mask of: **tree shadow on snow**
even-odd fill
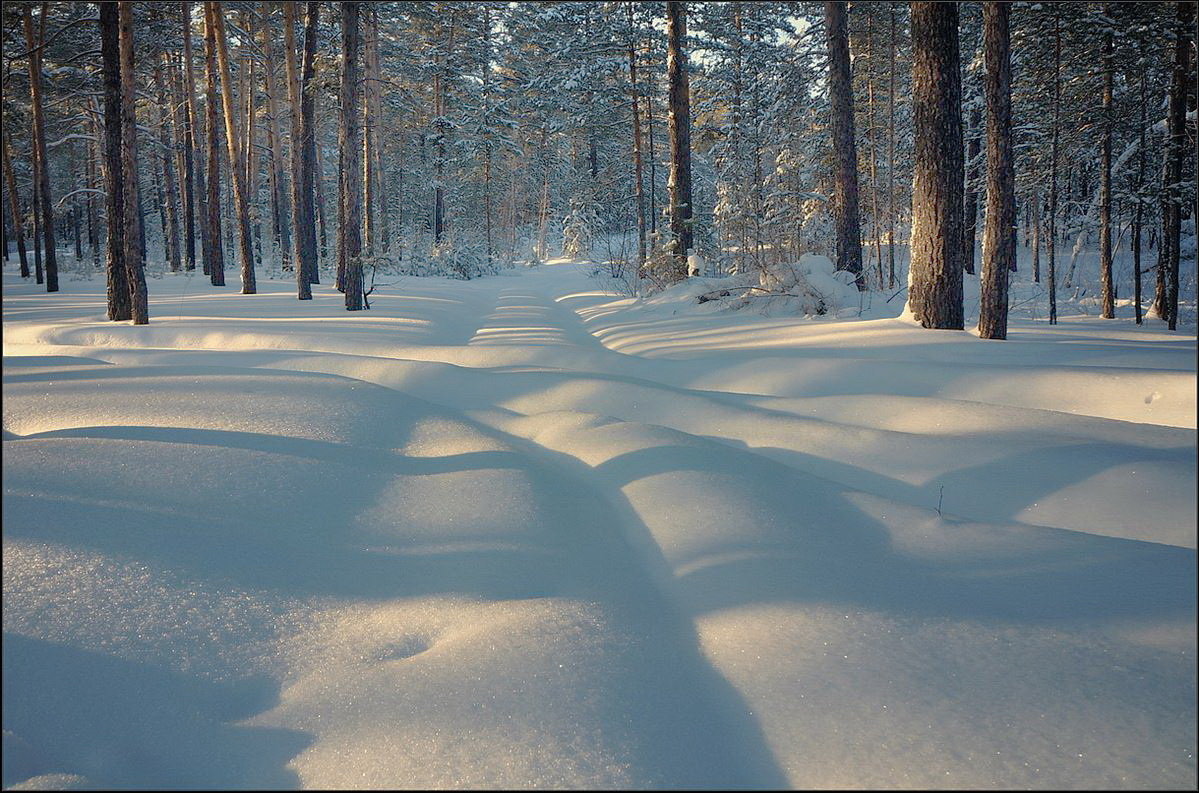
[[[11,761],[14,774],[74,773],[87,778],[90,784],[115,788],[230,788],[289,789],[298,787],[299,778],[286,764],[313,742],[307,734],[286,729],[236,726],[230,723],[271,707],[277,699],[277,684],[264,678],[221,683],[87,650],[5,632],[3,638],[3,728],[17,736],[22,757],[5,757],[5,787],[21,780],[9,777]]]

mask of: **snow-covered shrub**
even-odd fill
[[[591,250],[601,225],[597,209],[592,201],[580,201],[575,203],[563,221],[562,240],[562,256],[570,258],[590,258]]]
[[[804,254],[797,263],[784,263],[767,265],[759,271],[759,285],[762,292],[787,297],[797,301],[796,309],[805,314],[814,315],[836,314],[840,309],[858,304],[859,293],[855,285],[855,277],[851,272],[835,270],[835,265],[826,255]]]

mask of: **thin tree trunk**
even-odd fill
[[[669,125],[671,149],[670,192],[671,231],[674,244],[673,269],[667,275],[667,281],[682,280],[688,276],[687,256],[693,243],[693,209],[691,175],[689,78],[687,72],[687,60],[684,46],[687,33],[685,0],[670,0],[667,4],[668,22],[668,45],[667,66],[669,85]]]
[[[209,250],[209,268],[212,285],[225,286],[221,214],[220,166],[216,43],[215,24],[206,2],[205,9],[206,114],[206,131],[208,143],[206,175],[208,192],[207,199]]]
[[[180,271],[181,265],[177,210],[178,202],[172,153],[175,147],[174,142],[170,138],[167,125],[169,121],[161,109],[170,105],[164,85],[161,62],[155,62],[154,79],[159,102],[159,142],[162,149],[162,164],[165,193],[165,207],[168,262],[172,271]]]
[[[1102,60],[1103,68],[1102,118],[1099,225],[1100,243],[1101,318],[1115,318],[1115,311],[1112,272],[1111,195],[1112,161],[1112,137],[1113,63],[1113,35],[1110,28],[1104,36]],[[1104,5],[1105,16],[1110,15],[1110,5]]]
[[[135,47],[133,25],[133,3],[119,3],[120,90],[121,94],[121,166],[125,220],[137,215],[135,222],[140,227],[143,223],[139,211],[137,166],[138,162],[135,107],[136,93],[136,77],[134,69],[134,57]],[[130,298],[131,317],[134,325],[147,324],[149,320],[147,291],[143,263],[144,250],[135,234],[125,233],[124,238],[124,257],[127,282]]]
[[[1014,172],[1011,120],[1011,66],[1009,36],[1009,4],[1005,2],[985,2],[983,6],[985,75],[984,86],[987,115],[987,196],[980,301],[979,336],[985,339],[1006,339],[1008,312],[1008,284],[1011,260],[1015,255],[1015,239],[1013,231],[1015,225]]]
[[[222,101],[224,114],[227,150],[238,225],[241,268],[242,294],[256,294],[256,284],[248,196],[249,187],[247,183],[237,126],[237,112],[233,101],[231,75],[222,8],[219,0],[207,0],[206,12],[214,27],[217,59],[219,63]]]
[[[290,213],[285,209],[287,192],[284,175],[284,147],[280,130],[278,93],[275,60],[273,50],[273,32],[269,26],[263,26],[263,48],[265,80],[268,110],[268,131],[270,154],[270,181],[272,216],[272,228],[275,247],[279,254],[282,270],[291,270]],[[294,47],[294,32],[289,29],[285,34]],[[285,54],[289,61],[294,57],[294,53],[288,50]],[[284,2],[284,8],[291,8],[291,4]]]
[[[208,194],[205,177],[205,164],[199,146],[204,135],[199,115],[196,108],[196,93],[193,67],[191,13],[191,2],[183,0],[181,7],[183,48],[182,57],[182,87],[185,97],[185,127],[186,143],[185,156],[189,164],[190,185],[187,189],[191,205],[186,219],[199,229],[203,274],[211,276],[211,265],[213,254],[209,223]],[[189,260],[194,269],[195,231],[186,233]]]
[[[343,220],[339,230],[339,260],[344,261],[345,276],[344,281],[346,310],[354,311],[363,309],[363,280],[361,226],[362,208],[362,168],[359,159],[362,153],[361,131],[358,125],[360,120],[361,88],[359,69],[359,5],[351,2],[342,3],[342,51],[340,144],[342,163],[339,198]]]
[[[312,299],[310,284],[312,271],[316,269],[316,254],[315,233],[312,216],[311,175],[304,173],[305,166],[302,121],[302,102],[300,96],[300,83],[296,60],[297,55],[294,30],[296,22],[295,3],[283,2],[285,73],[288,87],[291,142],[291,195],[290,208],[294,235],[297,294],[299,301]]]
[[[972,100],[970,109],[969,134],[967,142],[967,168],[966,185],[964,189],[963,232],[963,268],[965,273],[974,275],[975,241],[977,236],[978,206],[979,155],[981,151],[982,129],[982,108],[976,100]]]
[[[364,256],[373,256],[375,251],[375,204],[377,197],[375,186],[375,155],[377,130],[373,116],[373,94],[372,43],[377,38],[377,18],[372,4],[365,7],[362,61],[361,70],[364,76],[363,99],[361,105],[362,127],[362,183],[363,193],[362,218],[362,246]]]
[[[40,42],[44,39],[48,3],[42,3],[39,23],[40,35],[35,36],[31,6],[26,6],[24,16],[24,28],[26,41],[29,51],[29,76],[32,124],[32,142],[40,167],[37,172],[39,205],[45,254],[45,283],[47,292],[59,291],[54,217],[49,175],[49,164],[46,152],[45,123],[41,84],[41,55]]]
[[[1042,224],[1042,211],[1041,196],[1039,191],[1034,191],[1029,210],[1032,214],[1032,265],[1033,279],[1035,283],[1040,283],[1040,247]]]
[[[1144,203],[1142,193],[1144,186],[1146,151],[1145,131],[1147,120],[1146,87],[1145,70],[1140,71],[1140,111],[1138,165],[1136,188],[1137,192],[1131,242],[1134,268],[1134,307],[1136,324],[1143,324],[1142,307],[1142,281],[1141,258],[1143,211]]]
[[[958,11],[955,3],[912,2],[913,90],[915,141],[908,307],[917,321],[926,328],[963,329],[962,242],[963,163],[958,38]]]
[[[1058,244],[1056,228],[1058,196],[1057,182],[1060,129],[1060,105],[1061,81],[1060,76],[1061,54],[1061,32],[1060,5],[1054,4],[1054,93],[1050,177],[1050,192],[1048,248],[1048,280],[1049,324],[1057,324],[1056,289],[1056,251]]]
[[[880,218],[878,196],[879,191],[877,169],[877,147],[875,137],[876,126],[875,121],[875,104],[873,74],[874,70],[873,27],[873,15],[867,10],[867,60],[866,75],[868,102],[867,107],[867,137],[869,148],[871,202],[871,225],[874,241],[879,289],[883,288],[885,283],[882,260]]]
[[[319,153],[317,149],[315,117],[315,98],[312,86],[315,69],[315,60],[320,2],[311,0],[306,7],[305,30],[300,80],[301,108],[300,115],[302,194],[305,224],[304,230],[305,250],[303,263],[307,269],[309,284],[320,284],[315,220],[319,212],[321,254],[327,256],[327,241],[322,172],[319,163]]]
[[[890,28],[889,43],[889,88],[888,97],[889,113],[888,146],[888,188],[889,200],[888,223],[888,288],[892,289],[896,286],[895,263],[895,235],[896,213],[895,176],[895,128],[896,124],[895,113],[896,43],[896,17],[894,3],[888,3]]]
[[[16,182],[11,160],[12,154],[8,130],[3,130],[3,159],[4,173],[7,187],[9,208],[12,221],[13,231],[16,237],[20,267],[20,277],[25,278],[30,277],[30,272]]]
[[[626,5],[629,30],[628,52],[629,60],[631,104],[632,113],[633,135],[632,143],[635,177],[635,187],[637,204],[639,244],[637,258],[638,269],[645,263],[647,239],[646,209],[643,182],[643,167],[641,145],[640,102],[638,94],[637,71],[637,62],[634,44],[634,3],[630,0]]]

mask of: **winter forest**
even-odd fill
[[[1197,772],[1196,2],[681,2],[184,2],[4,2],[3,7],[3,789],[406,788],[990,788],[1195,789]]]

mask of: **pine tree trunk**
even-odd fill
[[[256,283],[249,203],[247,176],[237,125],[237,112],[233,101],[231,75],[222,8],[219,0],[207,0],[206,12],[212,21],[215,34],[216,53],[220,71],[221,94],[224,116],[229,167],[237,218],[241,266],[242,294],[256,294]]]
[[[134,67],[135,48],[132,13],[133,3],[120,3],[118,8],[120,61],[121,125],[121,169],[123,185],[124,212],[127,228],[124,237],[124,255],[127,284],[130,297],[131,318],[134,325],[147,324],[149,320],[147,291],[143,263],[144,250],[136,234],[129,233],[128,222],[135,215],[134,224],[139,227],[143,224],[139,211],[137,132],[135,108],[137,82]]]
[[[364,256],[373,256],[375,251],[376,222],[374,211],[376,202],[374,156],[377,143],[373,115],[373,76],[371,51],[373,41],[377,35],[377,19],[373,13],[373,7],[368,5],[365,9],[365,32],[362,43],[362,65],[361,70],[365,76],[361,106],[362,124],[362,181],[363,195],[362,218],[362,242]]]
[[[124,321],[132,317],[125,256],[124,238],[126,231],[123,170],[121,162],[122,140],[121,113],[121,86],[118,2],[103,2],[99,4],[103,86],[104,90],[104,150],[103,167],[106,189],[107,240],[106,244],[107,314],[110,321]]]
[[[222,236],[221,209],[220,164],[216,43],[215,25],[206,2],[205,9],[206,118],[207,150],[207,165],[205,169],[207,182],[207,221],[209,244],[209,272],[213,286],[224,286],[224,250]]]
[[[1061,32],[1060,5],[1054,4],[1054,53],[1053,114],[1050,177],[1048,255],[1048,282],[1049,324],[1057,324],[1056,291],[1056,251],[1058,244],[1056,228],[1058,196],[1057,182],[1059,153],[1061,88],[1060,70],[1061,62]]]
[[[1171,186],[1169,224],[1166,230],[1170,243],[1168,295],[1168,326],[1170,330],[1177,330],[1180,280],[1180,243],[1182,212],[1181,184],[1183,175],[1183,158],[1188,151],[1193,155],[1193,147],[1188,149],[1186,141],[1186,127],[1188,87],[1194,81],[1191,73],[1190,58],[1195,17],[1194,2],[1178,2],[1174,65],[1170,93],[1168,127],[1170,142],[1167,159],[1169,182]]]
[[[635,185],[638,219],[639,244],[637,258],[638,270],[644,264],[646,255],[647,237],[646,208],[643,181],[643,172],[640,113],[640,102],[638,94],[637,71],[637,61],[634,43],[634,3],[630,0],[626,5],[629,30],[628,52],[629,60],[633,140],[632,144],[635,178]]]
[[[311,272],[316,268],[315,257],[316,252],[315,231],[311,214],[311,176],[304,173],[302,110],[294,28],[296,23],[295,4],[284,1],[284,52],[285,72],[288,88],[291,143],[291,195],[290,208],[294,237],[295,268],[298,300],[308,300],[312,298],[310,284]]]
[[[1111,203],[1112,147],[1113,55],[1113,33],[1109,30],[1104,37],[1102,60],[1103,68],[1101,157],[1099,213],[1101,302],[1101,318],[1115,318],[1112,266]],[[1104,5],[1105,16],[1110,13],[1110,5]]]
[[[184,94],[186,149],[191,185],[188,189],[191,206],[188,212],[188,220],[193,223],[193,231],[186,234],[192,265],[194,269],[196,226],[200,239],[202,267],[203,274],[211,276],[212,249],[211,245],[204,156],[200,150],[200,142],[204,137],[203,126],[196,108],[196,94],[193,65],[191,15],[191,2],[183,0],[181,7],[183,49],[181,59],[182,90]]]
[[[888,2],[890,27],[889,44],[889,88],[888,97],[889,113],[888,146],[888,188],[889,200],[888,223],[888,289],[896,287],[895,256],[896,196],[895,191],[895,133],[896,121],[895,117],[896,39],[896,16],[893,3]]]
[[[1036,190],[1033,194],[1030,209],[1032,216],[1032,265],[1033,279],[1035,283],[1040,283],[1040,246],[1042,226],[1042,219],[1041,215],[1042,209],[1040,192]]]
[[[955,3],[912,2],[913,88],[915,139],[908,309],[925,328],[963,329],[962,242],[963,163],[958,38],[958,11]]]
[[[346,310],[354,311],[363,309],[363,279],[361,230],[362,214],[362,143],[362,133],[359,127],[361,112],[361,85],[359,71],[359,4],[347,2],[341,5],[342,27],[342,52],[340,149],[342,166],[339,199],[343,221],[339,228],[339,260],[344,261],[344,285]]]
[[[871,228],[874,241],[879,289],[885,288],[881,246],[881,234],[878,195],[877,155],[875,113],[874,80],[873,15],[867,10],[867,59],[866,76],[868,101],[867,106],[867,137],[869,149],[871,204]]]
[[[302,195],[305,222],[304,235],[305,252],[302,260],[310,284],[320,284],[315,221],[319,211],[321,253],[327,253],[327,242],[323,192],[316,145],[315,100],[312,85],[314,75],[320,3],[313,0],[306,5],[305,31],[299,88],[301,96],[300,116]]]
[[[848,41],[846,3],[830,1],[825,3],[826,34],[829,57],[829,97],[833,151],[836,158],[833,207],[836,232],[836,269],[855,274],[857,289],[864,291],[866,286],[862,271],[862,265],[857,168],[857,158],[853,112],[853,98]]]
[[[268,25],[263,28],[263,48],[265,80],[268,108],[268,130],[270,154],[270,181],[272,216],[272,230],[282,269],[291,270],[291,220],[287,205],[288,189],[285,182],[284,149],[279,121],[279,106],[275,59],[273,49],[273,32]],[[285,52],[290,68],[285,74],[285,79],[290,80],[294,67],[289,64],[294,57],[294,52],[289,50]],[[284,34],[294,47],[294,32],[289,26]],[[283,3],[285,9],[292,9],[291,3]],[[294,15],[294,11],[285,18],[285,25],[289,24],[286,20]]]
[[[174,167],[172,153],[176,146],[169,136],[168,119],[161,109],[170,106],[164,86],[161,63],[156,62],[154,72],[155,85],[159,102],[159,142],[162,149],[161,154],[165,195],[165,213],[166,217],[167,253],[170,269],[177,272],[181,267],[177,209],[178,205]]]
[[[688,277],[687,255],[692,247],[693,230],[692,225],[693,212],[691,174],[689,82],[684,44],[687,33],[686,22],[686,2],[682,0],[671,0],[667,3],[668,21],[668,43],[667,66],[669,85],[669,126],[671,149],[671,163],[669,189],[670,199],[671,232],[674,244],[674,269],[666,276],[668,281],[676,281]]]
[[[48,3],[42,3],[39,26],[41,34],[35,37],[31,6],[26,6],[24,14],[24,27],[26,42],[29,52],[29,74],[32,126],[32,141],[40,167],[37,174],[38,184],[38,197],[45,255],[45,283],[47,292],[55,292],[59,290],[53,205],[49,177],[49,164],[46,151],[45,124],[41,84],[41,54],[40,43],[45,37],[46,16],[48,11]]]
[[[964,189],[963,232],[963,268],[965,273],[974,275],[975,241],[977,236],[978,206],[979,156],[981,151],[982,129],[982,109],[976,101],[971,103],[966,155],[967,163],[966,185]]]
[[[11,160],[12,154],[8,131],[3,130],[3,164],[8,196],[8,200],[14,234],[16,238],[20,267],[20,277],[25,278],[30,277],[29,265],[16,182]]]
[[[1142,192],[1144,187],[1146,152],[1145,131],[1147,120],[1146,85],[1145,73],[1142,69],[1140,76],[1140,113],[1137,179],[1136,183],[1137,197],[1133,223],[1131,244],[1134,264],[1134,307],[1136,324],[1143,324],[1142,305],[1142,271],[1141,260],[1143,212],[1144,203]]]
[[[1009,36],[1009,4],[1005,2],[985,2],[983,6],[985,75],[984,85],[987,114],[987,206],[985,222],[980,302],[979,336],[985,339],[1006,339],[1008,312],[1008,284],[1011,261],[1015,255],[1015,228],[1014,169],[1011,121],[1011,66]]]

